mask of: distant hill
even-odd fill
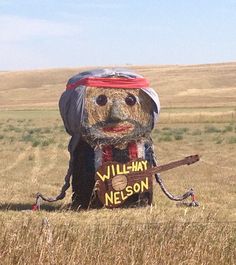
[[[163,65],[158,66],[154,65],[146,66],[131,66],[127,67],[143,75],[149,80],[152,87],[159,93],[162,108],[193,108],[216,107],[236,107],[236,62],[234,63],[209,64],[201,65]],[[0,109],[20,109],[43,108],[57,108],[59,98],[65,87],[67,80],[76,73],[89,69],[87,68],[66,68],[64,69],[47,69],[27,71],[4,72],[0,72]]]

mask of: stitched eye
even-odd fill
[[[100,95],[96,98],[96,102],[99,106],[103,106],[106,105],[107,101],[107,97],[104,95]]]
[[[137,101],[135,96],[131,94],[129,95],[125,98],[125,100],[126,104],[130,106],[131,106],[135,105],[136,101]]]

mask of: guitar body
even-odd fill
[[[97,171],[95,176],[96,186],[97,195],[100,201],[105,207],[109,208],[113,208],[125,206],[137,205],[141,206],[150,205],[152,202],[153,184],[152,179],[152,175],[144,172],[151,168],[147,160],[141,159],[136,160],[124,164],[111,161],[104,163]],[[137,177],[134,174],[139,173]]]

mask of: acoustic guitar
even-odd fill
[[[172,169],[184,165],[190,165],[200,160],[198,155],[191,155],[183,159],[171,162],[166,164],[153,167],[149,164],[147,160],[141,159],[131,161],[125,164],[118,163],[113,161],[105,162],[97,171],[95,177],[96,184],[95,185],[96,191],[99,199],[105,207],[109,208],[113,208],[121,206],[128,198],[134,194],[140,194],[148,192],[152,192],[153,184],[153,175],[158,173]]]

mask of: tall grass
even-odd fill
[[[0,250],[1,264],[17,264],[21,265],[32,264],[86,264],[97,264],[101,265],[110,264],[122,265],[127,264],[217,264],[234,264],[236,257],[235,246],[236,240],[235,236],[236,232],[236,228],[234,224],[214,223],[201,223],[182,222],[152,223],[144,222],[140,216],[140,222],[126,223],[125,221],[120,223],[111,218],[114,223],[107,221],[104,223],[84,224],[72,222],[63,218],[64,222],[37,217],[23,217],[21,221],[17,220],[17,227],[7,225],[2,223],[0,230]]]

